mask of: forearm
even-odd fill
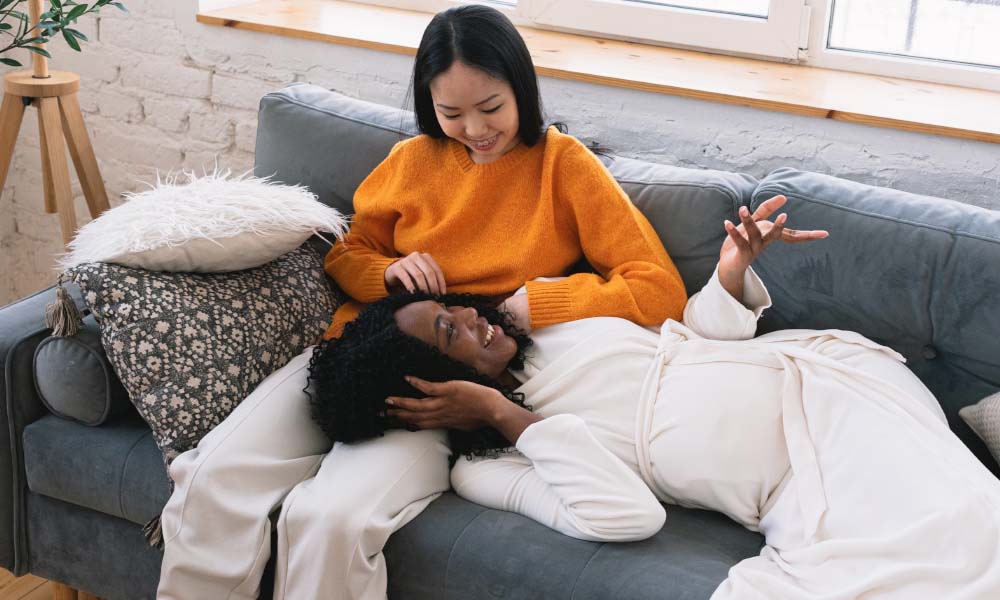
[[[544,418],[516,404],[504,398],[494,407],[490,420],[492,427],[501,433],[512,444],[516,444],[527,427],[543,419]]]
[[[764,310],[771,305],[770,298],[764,285],[750,267],[741,274],[738,286],[739,301],[733,289],[727,289],[721,269],[717,268],[705,286],[688,300],[683,317],[683,324],[705,338],[721,340],[739,340],[752,338],[756,332],[757,321]]]
[[[727,293],[734,299],[742,304],[744,301],[744,282],[746,269],[738,270],[724,270],[720,265],[718,275],[720,284]]]
[[[491,459],[459,459],[452,472],[452,486],[460,496],[483,505],[524,515],[569,536],[591,541],[630,541],[644,539],[654,534],[663,526],[665,510],[642,480],[598,441],[579,417],[563,414],[540,420],[525,431],[517,446],[518,452]]]
[[[373,302],[387,295],[388,291],[385,282],[385,270],[398,259],[385,256],[362,245],[352,242],[342,242],[334,246],[328,254],[324,262],[324,268],[345,293],[362,303]]]
[[[635,262],[620,266],[611,273],[607,279],[597,274],[580,273],[556,282],[532,281],[527,283],[532,328],[540,328],[549,325],[590,317],[607,316],[624,318],[644,326],[660,324],[669,318],[680,320],[687,297],[683,282],[675,269],[668,269],[654,263]]]

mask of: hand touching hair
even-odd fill
[[[309,385],[306,391],[310,396],[313,419],[333,441],[354,442],[380,436],[388,429],[405,427],[402,423],[386,415],[385,399],[390,396],[421,397],[422,393],[404,380],[409,375],[436,382],[455,380],[470,381],[496,389],[513,401],[523,406],[523,400],[493,379],[460,362],[442,354],[438,349],[401,331],[395,320],[395,312],[411,303],[431,300],[449,306],[472,307],[491,324],[501,326],[506,334],[517,342],[517,351],[509,366],[515,369],[523,368],[524,352],[531,344],[530,338],[515,329],[506,315],[490,305],[488,297],[456,294],[434,296],[421,292],[391,295],[367,306],[355,320],[347,324],[340,338],[322,341],[314,350],[310,363]],[[494,429],[481,429],[471,432],[449,431],[450,446],[455,454],[486,454],[511,444]]]

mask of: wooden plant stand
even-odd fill
[[[67,162],[65,158],[64,141],[70,152],[91,216],[95,218],[110,206],[90,140],[86,130],[77,96],[80,85],[79,75],[63,71],[48,71],[47,58],[33,53],[33,70],[10,73],[4,77],[3,98],[0,108],[0,193],[3,189],[26,107],[32,105],[38,109],[38,116],[45,212],[59,214],[63,242],[67,245],[76,233],[76,217]],[[41,12],[41,0],[32,0],[29,4],[32,23],[38,23]]]

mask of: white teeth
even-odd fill
[[[473,146],[480,148],[485,148],[490,146],[495,141],[497,136],[493,137],[483,142],[478,142],[480,143],[473,142]]]
[[[487,347],[492,340],[495,334],[495,332],[492,325],[488,325],[486,335],[486,340],[483,347]]]

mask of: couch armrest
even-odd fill
[[[51,287],[0,309],[0,365],[4,366],[0,374],[0,398],[4,407],[0,429],[0,481],[10,482],[8,494],[0,496],[0,565],[18,575],[24,574],[28,568],[25,552],[24,500],[26,488],[22,450],[22,434],[24,427],[48,413],[37,394],[33,376],[32,361],[36,346],[51,333],[44,323],[45,306],[55,299],[55,288]],[[78,288],[72,284],[65,285],[79,307],[83,305]]]

